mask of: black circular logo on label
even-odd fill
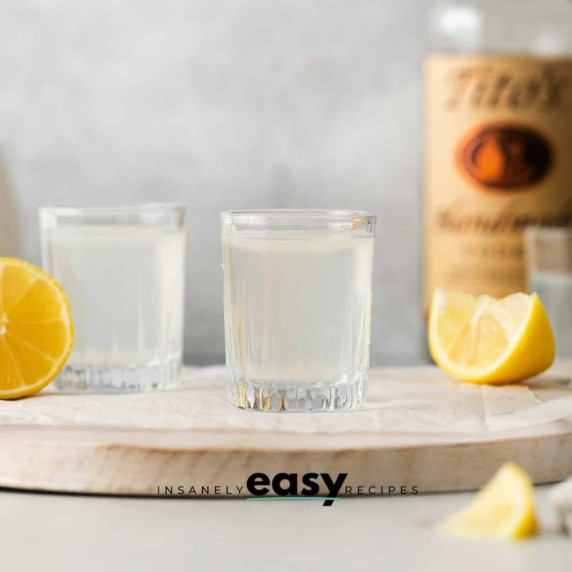
[[[481,127],[473,131],[461,141],[457,151],[457,164],[462,173],[475,183],[485,188],[502,192],[524,190],[540,182],[549,172],[553,162],[553,153],[551,144],[545,137],[534,129],[516,124],[498,123]]]

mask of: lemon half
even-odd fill
[[[61,286],[50,276],[32,264],[16,259],[0,258],[0,399],[12,399],[33,394],[49,384],[57,375],[67,360],[73,346],[74,338],[72,319],[68,300]]]
[[[475,383],[499,383],[516,382],[540,373],[553,363],[555,356],[555,342],[548,316],[538,296],[519,293],[500,299],[495,299],[488,296],[475,297],[458,293],[446,293],[437,289],[432,300],[429,321],[429,343],[431,355],[439,367],[456,378]]]

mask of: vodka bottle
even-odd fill
[[[424,209],[425,263],[424,273],[426,305],[435,287],[480,295],[502,296],[526,289],[523,248],[523,229],[528,225],[572,226],[572,2],[567,0],[444,0],[434,2],[429,21],[431,46],[425,62],[425,186]]]

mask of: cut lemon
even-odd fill
[[[429,343],[431,355],[439,367],[456,378],[475,383],[504,383],[520,381],[544,371],[553,363],[555,355],[555,342],[548,317],[538,295],[514,294],[502,299],[495,299],[488,296],[475,297],[457,293],[446,293],[436,290],[430,310],[429,327]]]
[[[439,530],[444,533],[476,538],[483,537],[515,540],[533,536],[537,530],[537,523],[534,499],[534,492],[533,485],[527,473],[515,463],[506,463],[501,468],[477,495],[467,508],[453,515],[440,525]]]
[[[66,296],[60,285],[54,279],[32,264],[16,259],[0,258],[0,399],[12,399],[33,394],[43,388],[54,379],[65,363],[72,349],[74,337],[70,307]]]

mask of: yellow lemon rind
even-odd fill
[[[438,344],[437,321],[437,308],[438,302],[437,295],[434,297],[430,313],[429,342],[430,353],[438,366],[450,375],[468,382],[480,384],[503,384],[520,381],[541,373],[551,366],[555,358],[555,341],[547,314],[537,294],[532,294],[531,303],[527,318],[524,322],[520,333],[499,359],[485,368],[476,369],[456,364],[450,360],[446,354],[440,351]]]
[[[504,464],[467,507],[445,520],[438,528],[439,533],[469,538],[484,539],[522,540],[536,535],[538,531],[533,484],[528,475],[523,469],[514,463],[511,462]],[[491,513],[498,509],[498,504],[508,503],[509,498],[512,512],[498,526],[483,527],[479,520],[479,515]]]

